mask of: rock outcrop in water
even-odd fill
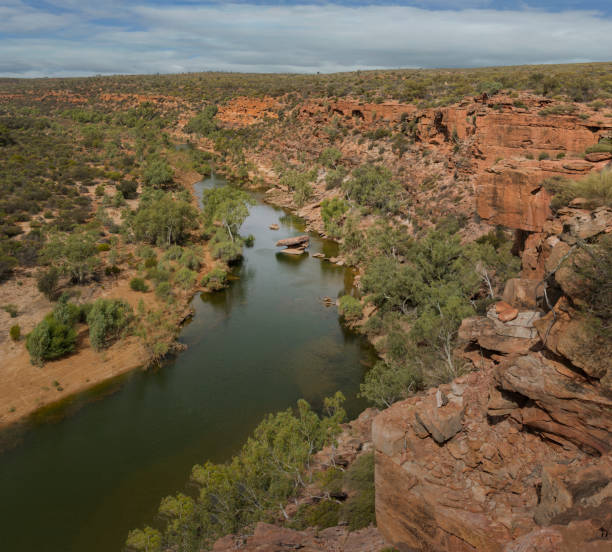
[[[299,236],[290,238],[282,239],[276,242],[276,247],[286,247],[281,252],[286,254],[293,255],[300,255],[304,253],[309,244],[310,239],[308,235]]]
[[[490,308],[486,316],[465,319],[458,334],[463,341],[463,355],[475,370],[424,394],[395,404],[374,419],[373,439],[376,450],[376,506],[378,529],[399,551],[560,552],[612,550],[612,369],[610,343],[601,342],[588,332],[576,304],[580,304],[582,289],[566,265],[558,266],[578,237],[612,231],[609,210],[586,211],[568,208],[546,226],[561,229],[559,234],[544,232],[537,234],[540,252],[530,273],[551,275],[547,280],[510,279],[503,297],[508,304]],[[547,283],[552,297],[555,290],[562,292],[553,309],[543,315],[541,297]],[[526,249],[523,260],[532,260],[533,251]],[[501,316],[514,308],[517,316]]]

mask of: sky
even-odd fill
[[[406,1],[314,0],[283,1],[237,0],[230,2],[183,0],[0,0],[0,77],[43,77],[214,71],[314,73],[389,68],[474,67],[499,65],[612,61],[612,0],[410,0]]]

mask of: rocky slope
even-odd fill
[[[581,290],[570,263],[562,263],[580,235],[584,240],[612,230],[612,210],[604,208],[594,211],[568,208],[544,224],[545,231],[531,235],[531,245],[522,255],[528,278],[508,281],[502,302],[498,303],[484,316],[465,319],[459,331],[464,356],[474,371],[427,393],[396,404],[376,417],[373,423],[373,438],[376,449],[376,510],[379,531],[401,551],[587,551],[612,550],[612,370],[610,345],[589,332],[576,306],[581,302]],[[553,309],[544,314],[546,303],[558,296]]]
[[[369,104],[349,99],[310,101],[292,106],[281,101],[236,99],[220,109],[220,119],[230,127],[243,127],[277,118],[268,128],[258,146],[244,152],[255,168],[252,173],[271,185],[278,184],[273,167],[280,157],[290,164],[312,166],[326,147],[335,147],[343,153],[341,163],[350,169],[367,162],[383,164],[393,170],[395,176],[403,185],[409,197],[402,215],[409,232],[434,223],[448,214],[465,218],[464,234],[469,237],[482,235],[494,224],[527,232],[541,232],[550,212],[550,196],[541,184],[544,179],[554,176],[578,178],[593,170],[601,170],[612,158],[610,153],[585,154],[585,150],[612,133],[612,121],[601,112],[582,104],[566,104],[522,93],[514,96],[500,94],[470,98],[449,107],[418,109],[413,105],[394,102]],[[310,211],[315,210],[325,193],[322,186],[311,201]],[[317,220],[317,213],[309,212],[309,218]]]

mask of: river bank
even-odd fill
[[[118,341],[98,353],[91,347],[86,326],[82,324],[78,329],[78,338],[76,351],[67,357],[45,363],[43,368],[32,365],[25,343],[25,339],[15,342],[7,338],[0,342],[0,380],[3,384],[0,388],[0,431],[24,422],[38,411],[69,401],[75,396],[132,371],[146,368],[155,359],[140,338],[132,335]],[[194,286],[187,290],[175,290],[176,299],[171,308],[153,293],[142,294],[131,289],[130,280],[138,273],[134,268],[126,267],[116,276],[104,278],[101,282],[71,287],[70,291],[83,302],[90,302],[100,298],[126,300],[135,311],[141,299],[145,300],[148,308],[162,310],[165,320],[179,329],[182,324],[193,313],[189,305],[194,294],[203,289],[200,285],[201,277],[215,264],[205,246],[201,266]],[[0,331],[7,337],[10,325],[19,323],[22,335],[26,335],[54,306],[38,291],[34,273],[25,271],[19,277],[0,284],[0,304],[15,304],[20,316],[12,318],[2,310],[0,322]],[[198,200],[194,190],[194,183],[201,180],[201,176],[193,171],[176,170],[176,183],[191,193],[193,204],[198,206]],[[136,248],[135,244],[123,244],[120,251],[125,256],[133,255]],[[172,350],[178,332],[162,336]],[[138,204],[134,202],[130,207],[135,208]]]

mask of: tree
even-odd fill
[[[26,347],[29,353],[32,364],[42,366],[45,360],[53,360],[59,358],[68,354],[74,350],[76,343],[76,332],[72,327],[58,321],[54,318],[53,314],[49,314],[38,324],[26,338]]]
[[[73,282],[81,284],[89,278],[100,264],[100,260],[97,256],[96,237],[93,232],[74,232],[72,233],[57,233],[51,236],[43,248],[42,257],[45,261],[58,267],[64,273],[70,276]]]
[[[398,211],[401,205],[404,192],[401,186],[392,177],[390,170],[384,166],[367,164],[357,168],[353,172],[352,177],[347,181],[343,183],[343,189],[346,195],[347,199],[356,201],[359,205],[366,206],[386,212],[394,213]]]
[[[190,231],[197,227],[198,212],[196,208],[187,201],[181,198],[175,199],[170,192],[155,191],[149,194],[144,194],[136,214],[128,220],[128,226],[131,227],[137,240],[161,246],[169,246],[173,244],[182,243]]]
[[[89,331],[90,341],[94,349],[98,351],[110,345],[113,341],[117,339],[126,331],[133,319],[133,311],[130,305],[126,301],[115,299],[101,299],[96,300],[93,304],[87,316],[87,322],[89,326]]]
[[[342,157],[342,153],[336,148],[331,147],[323,150],[319,157],[319,162],[324,166],[330,168],[335,168]]]
[[[341,198],[335,197],[331,199],[325,199],[321,204],[321,213],[324,224],[324,228],[331,238],[339,238],[341,235],[341,222],[345,214],[349,207],[347,202]]]
[[[254,204],[253,200],[246,192],[230,186],[223,186],[204,190],[202,202],[203,206],[202,211],[205,223],[210,227],[216,222],[221,223],[226,232],[228,237],[231,242],[235,242],[240,228],[247,217],[249,213],[249,205]]]
[[[171,187],[174,181],[174,174],[171,167],[165,159],[158,157],[154,157],[146,162],[143,172],[144,185],[157,189],[165,189]]]

